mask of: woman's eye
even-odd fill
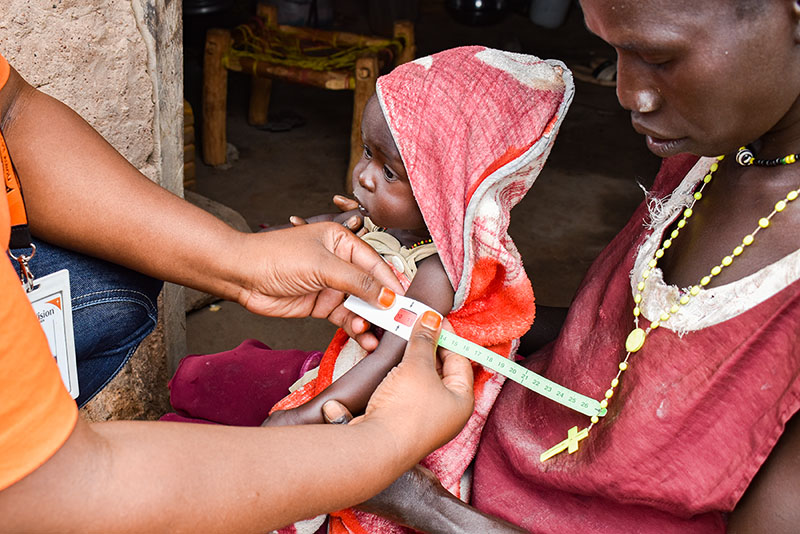
[[[386,179],[391,181],[395,179],[395,174],[388,167],[384,166],[383,168],[384,174]]]
[[[367,145],[362,145],[363,147],[364,152],[363,153],[364,157],[369,160],[372,159],[372,154],[370,150]]]
[[[670,58],[663,56],[640,56],[643,62],[651,66],[662,67],[670,62]]]

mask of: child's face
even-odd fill
[[[363,153],[353,172],[354,195],[359,203],[363,214],[370,217],[376,225],[394,229],[427,231],[424,221],[415,199],[401,157],[393,139],[376,97],[374,95],[365,106],[362,121],[362,131]]]

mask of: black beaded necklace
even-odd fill
[[[739,147],[735,160],[741,166],[751,166],[772,167],[782,165],[789,165],[794,163],[800,159],[800,154],[790,154],[785,156],[772,159],[762,159],[756,158],[752,149],[748,146]]]

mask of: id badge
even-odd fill
[[[34,280],[35,288],[27,294],[49,343],[50,350],[57,363],[63,381],[73,399],[78,397],[79,391],[76,360],[69,279],[69,271],[65,269]]]

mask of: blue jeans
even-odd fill
[[[41,277],[62,269],[69,269],[79,390],[78,405],[82,406],[98,393],[119,372],[142,341],[155,328],[157,321],[157,298],[162,286],[162,282],[123,267],[74,252],[34,239],[37,251],[28,265],[35,277]],[[30,249],[12,250],[15,256],[22,252],[29,255]],[[19,264],[12,261],[19,275]]]

